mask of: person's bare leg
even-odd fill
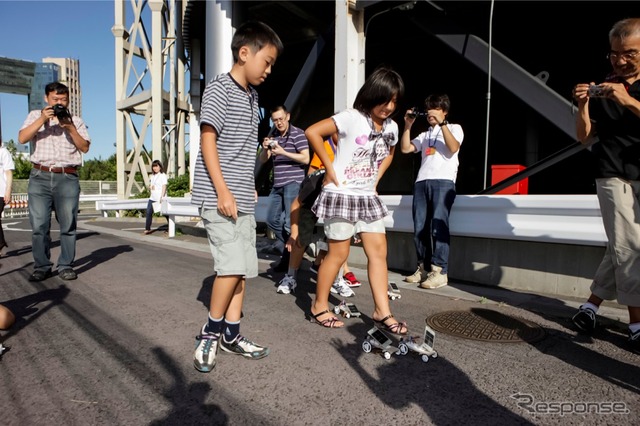
[[[603,299],[602,299],[597,296],[593,294],[591,294],[587,301],[588,302],[594,304],[594,305],[599,307],[600,305],[603,301]]]
[[[360,235],[368,261],[367,266],[368,277],[373,297],[375,307],[371,318],[376,321],[381,320],[391,314],[387,290],[388,286],[387,251],[386,235],[381,233],[375,233],[363,232]],[[390,319],[384,322],[387,326],[400,322],[396,319]],[[397,328],[399,332],[405,331],[407,328],[401,327]]]
[[[245,285],[246,281],[243,277],[236,286],[233,294],[227,309],[224,315],[226,321],[233,322],[240,321],[242,315],[242,311],[243,303],[245,292]]]
[[[290,255],[289,264],[289,270],[298,270],[302,262],[304,255],[304,247],[300,247],[297,242],[292,244]]]
[[[237,275],[229,276],[217,276],[214,281],[210,301],[210,309],[209,311],[211,318],[222,318],[224,317],[230,321],[236,321],[240,319],[242,307],[242,303],[244,294],[244,277]]]
[[[349,254],[350,240],[337,241],[335,240],[329,240],[329,249],[320,266],[318,273],[316,292],[315,298],[311,308],[311,314],[314,315],[329,309],[329,303],[328,301],[331,287],[339,270]],[[322,315],[317,319],[321,321],[329,317],[331,314]],[[339,327],[345,325],[340,320],[334,326]]]

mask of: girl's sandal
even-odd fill
[[[328,309],[317,314],[313,314],[310,310],[309,318],[310,322],[315,323],[323,327],[328,328],[341,328],[345,325],[338,318],[333,315],[323,320],[319,320],[318,317],[327,314],[332,314]]]
[[[403,335],[407,335],[408,329],[405,322],[398,322],[389,325],[384,322],[392,318],[393,318],[393,314],[390,314],[384,318],[380,320],[376,320],[372,318],[374,322],[381,328],[385,331],[393,334],[402,336]]]

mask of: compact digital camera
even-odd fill
[[[275,148],[278,144],[276,140],[270,139],[272,140],[270,140],[268,145],[271,150]]]
[[[605,87],[604,87],[597,85],[590,85],[588,89],[588,96],[591,97],[604,97],[606,91]]]
[[[60,120],[60,119],[71,118],[70,112],[67,108],[60,104],[55,104],[53,107],[53,111],[55,116]]]
[[[419,110],[419,109],[414,107],[408,114],[407,112],[407,116],[414,119],[417,117],[424,116],[426,116],[426,112],[424,111]]]

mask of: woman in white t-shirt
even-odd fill
[[[9,152],[3,145],[0,149],[0,218],[4,209],[5,204],[9,204],[11,200],[12,185],[13,171],[15,168],[14,162]],[[5,240],[1,222],[0,220],[0,256],[4,248],[8,246]]]
[[[153,204],[156,202],[160,202],[166,196],[167,184],[168,181],[162,163],[158,160],[154,160],[152,164],[152,174],[150,177],[150,183],[149,187],[150,191],[150,197],[147,205],[146,214],[146,221],[144,235],[147,235],[151,233],[151,225],[154,212]]]

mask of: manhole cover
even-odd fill
[[[543,339],[546,334],[543,328],[536,323],[517,317],[510,316],[490,309],[473,309],[469,311],[447,311],[433,315],[426,320],[427,324],[435,330],[447,334],[464,338],[483,341],[511,343],[526,342],[532,343]]]

